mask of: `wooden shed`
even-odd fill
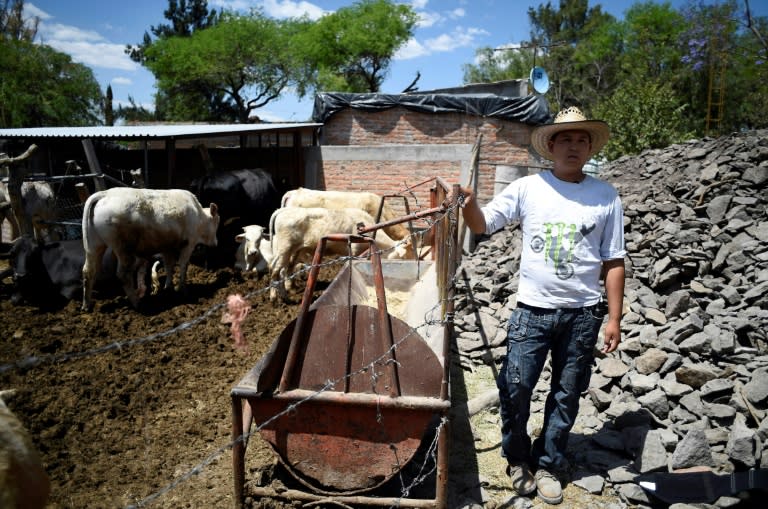
[[[129,170],[141,168],[147,186],[158,188],[185,188],[192,179],[213,171],[249,168],[261,168],[271,173],[278,187],[289,189],[304,185],[304,150],[318,143],[318,130],[322,124],[312,123],[256,124],[184,124],[0,129],[0,140],[4,140],[5,147],[0,146],[0,152],[21,153],[31,144],[37,145],[38,149],[28,164],[28,172],[54,177],[72,173],[77,166],[83,172],[104,174],[122,181],[126,180]]]

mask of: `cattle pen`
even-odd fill
[[[360,230],[358,235],[336,235],[323,238],[316,248],[299,314],[274,341],[270,349],[231,391],[235,507],[242,507],[246,494],[258,497],[282,498],[309,504],[357,505],[446,508],[450,426],[450,361],[455,270],[461,253],[458,241],[458,186],[451,187],[439,178],[430,179],[430,208]],[[311,300],[326,242],[369,242],[373,248],[373,240],[365,234],[390,224],[422,219],[428,226],[429,259],[383,261],[375,248],[366,259],[351,258],[316,301]],[[256,432],[270,446],[286,476],[267,485],[245,481],[248,438]]]

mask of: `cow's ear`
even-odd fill
[[[241,243],[245,240],[245,234],[237,234],[235,238],[236,242]]]
[[[212,216],[216,216],[218,213],[218,208],[216,204],[215,203],[211,203],[209,209],[210,207],[210,212]]]

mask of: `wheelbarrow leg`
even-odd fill
[[[253,413],[252,408],[249,401],[246,399],[243,404],[242,432],[244,434],[243,439],[243,451],[247,448],[252,423],[253,419]]]
[[[245,480],[244,465],[244,459],[246,444],[243,436],[243,411],[241,398],[234,396],[232,398],[232,408],[233,418],[232,425],[233,455],[234,491],[234,505],[236,509],[242,509],[244,501],[244,484]],[[250,405],[247,405],[250,413],[251,410]]]

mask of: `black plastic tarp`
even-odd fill
[[[391,94],[369,93],[327,93],[318,93],[315,97],[312,120],[320,123],[324,122],[335,113],[346,108],[360,109],[366,111],[380,111],[399,106],[415,111],[437,113],[459,112],[482,117],[492,117],[534,125],[550,123],[552,119],[547,101],[543,96],[535,95],[523,97],[506,97],[488,94]]]

